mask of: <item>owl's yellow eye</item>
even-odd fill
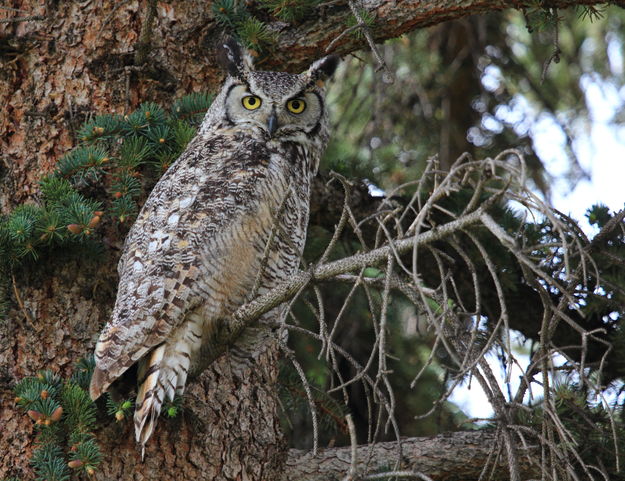
[[[300,99],[292,99],[287,102],[287,108],[291,113],[298,114],[302,113],[305,109],[306,107],[306,103],[304,100]]]
[[[262,104],[262,100],[257,96],[251,95],[249,95],[242,98],[242,103],[245,108],[249,110],[254,110],[258,109],[261,105]]]

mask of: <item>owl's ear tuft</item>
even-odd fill
[[[316,83],[321,83],[333,75],[338,65],[340,58],[335,55],[329,55],[316,61],[310,66],[308,70],[299,75],[305,85],[307,89],[309,87]]]
[[[253,62],[251,57],[233,38],[229,37],[221,41],[217,49],[217,61],[231,76],[236,77],[242,80],[246,78],[249,71],[253,70]]]

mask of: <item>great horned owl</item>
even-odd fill
[[[226,322],[233,312],[256,292],[260,294],[286,279],[296,270],[305,240],[309,209],[310,184],[329,136],[322,81],[334,73],[338,58],[330,55],[315,62],[300,75],[278,72],[254,71],[248,55],[233,41],[227,39],[221,47],[217,57],[228,72],[224,85],[209,109],[196,136],[155,186],[128,235],[118,267],[120,281],[112,318],[101,333],[95,351],[95,367],[90,388],[91,397],[95,400],[134,363],[138,363],[138,390],[134,421],[137,441],[144,446],[153,431],[163,402],[183,392],[189,371],[201,362],[200,355],[220,322]]]

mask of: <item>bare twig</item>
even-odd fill
[[[316,455],[318,448],[318,424],[317,411],[311,389],[303,369],[300,364],[294,356],[292,351],[285,345],[281,343],[281,348],[296,370],[304,387],[309,405],[313,428],[313,455]]]
[[[20,308],[31,327],[36,326],[28,310],[25,306],[23,302],[17,286],[16,280],[14,274],[11,274],[13,290],[16,300]]]
[[[545,61],[543,67],[541,75],[541,83],[543,83],[546,77],[547,72],[551,64],[560,62],[560,57],[561,51],[559,43],[559,19],[557,13],[557,8],[550,9],[550,16],[553,21],[553,51],[549,58]]]
[[[355,481],[357,474],[357,466],[358,462],[357,457],[357,444],[356,429],[351,414],[345,416],[349,431],[351,451],[350,454],[350,467],[347,475],[342,481]]]
[[[326,49],[326,51],[331,51],[340,39],[356,30],[360,29],[362,32],[369,45],[373,55],[378,64],[378,70],[382,70],[384,71],[382,79],[384,83],[389,84],[394,83],[394,75],[388,67],[376,45],[370,30],[366,22],[363,18],[354,1],[350,0],[348,3],[351,11],[358,23],[355,25],[346,29],[331,42]]]

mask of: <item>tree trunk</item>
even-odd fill
[[[0,6],[0,19],[15,19],[0,23],[0,214],[5,214],[18,204],[36,198],[41,175],[52,170],[57,159],[75,145],[76,131],[85,119],[97,113],[126,113],[148,99],[167,106],[174,98],[193,91],[215,90],[223,74],[215,66],[213,48],[222,34],[212,16],[210,2],[195,0],[180,2],[98,1],[68,2],[12,0],[10,10]],[[278,351],[275,342],[269,341],[246,363],[235,365],[227,353],[188,388],[183,415],[170,421],[162,420],[148,446],[143,464],[129,423],[102,422],[97,437],[105,457],[94,478],[98,479],[182,479],[261,480],[280,479],[287,453],[278,425],[275,391]],[[33,422],[14,408],[12,389],[17,381],[47,367],[67,376],[78,359],[92,352],[98,333],[110,315],[117,284],[116,267],[121,239],[112,240],[113,247],[90,262],[62,258],[41,260],[14,275],[12,296],[13,306],[6,321],[0,324],[0,478],[14,476],[32,480],[29,461],[34,445]],[[484,11],[522,5],[517,1],[440,0],[436,2],[368,0],[363,5],[378,15],[373,33],[378,41],[412,29]],[[323,54],[325,48],[343,30],[350,11],[347,5],[326,6],[315,19],[298,26],[282,26],[276,55],[265,67],[296,70]],[[347,53],[365,44],[360,36],[346,36],[336,44],[338,53]],[[157,7],[149,45],[141,34],[151,3]],[[16,17],[35,17],[19,22]],[[144,55],[146,62],[135,64]],[[587,0],[578,3],[599,3]]]
[[[97,436],[98,440],[106,439],[112,450],[107,453],[95,478],[101,480],[185,479],[192,480],[261,480],[280,479],[286,456],[285,447],[279,427],[275,389],[277,373],[277,342],[267,343],[244,363],[238,364],[227,354],[209,367],[196,382],[191,382],[184,396],[184,403],[181,415],[167,422],[162,416],[153,438],[146,445],[144,463],[134,440],[134,429],[130,421],[121,426],[111,422]]]

